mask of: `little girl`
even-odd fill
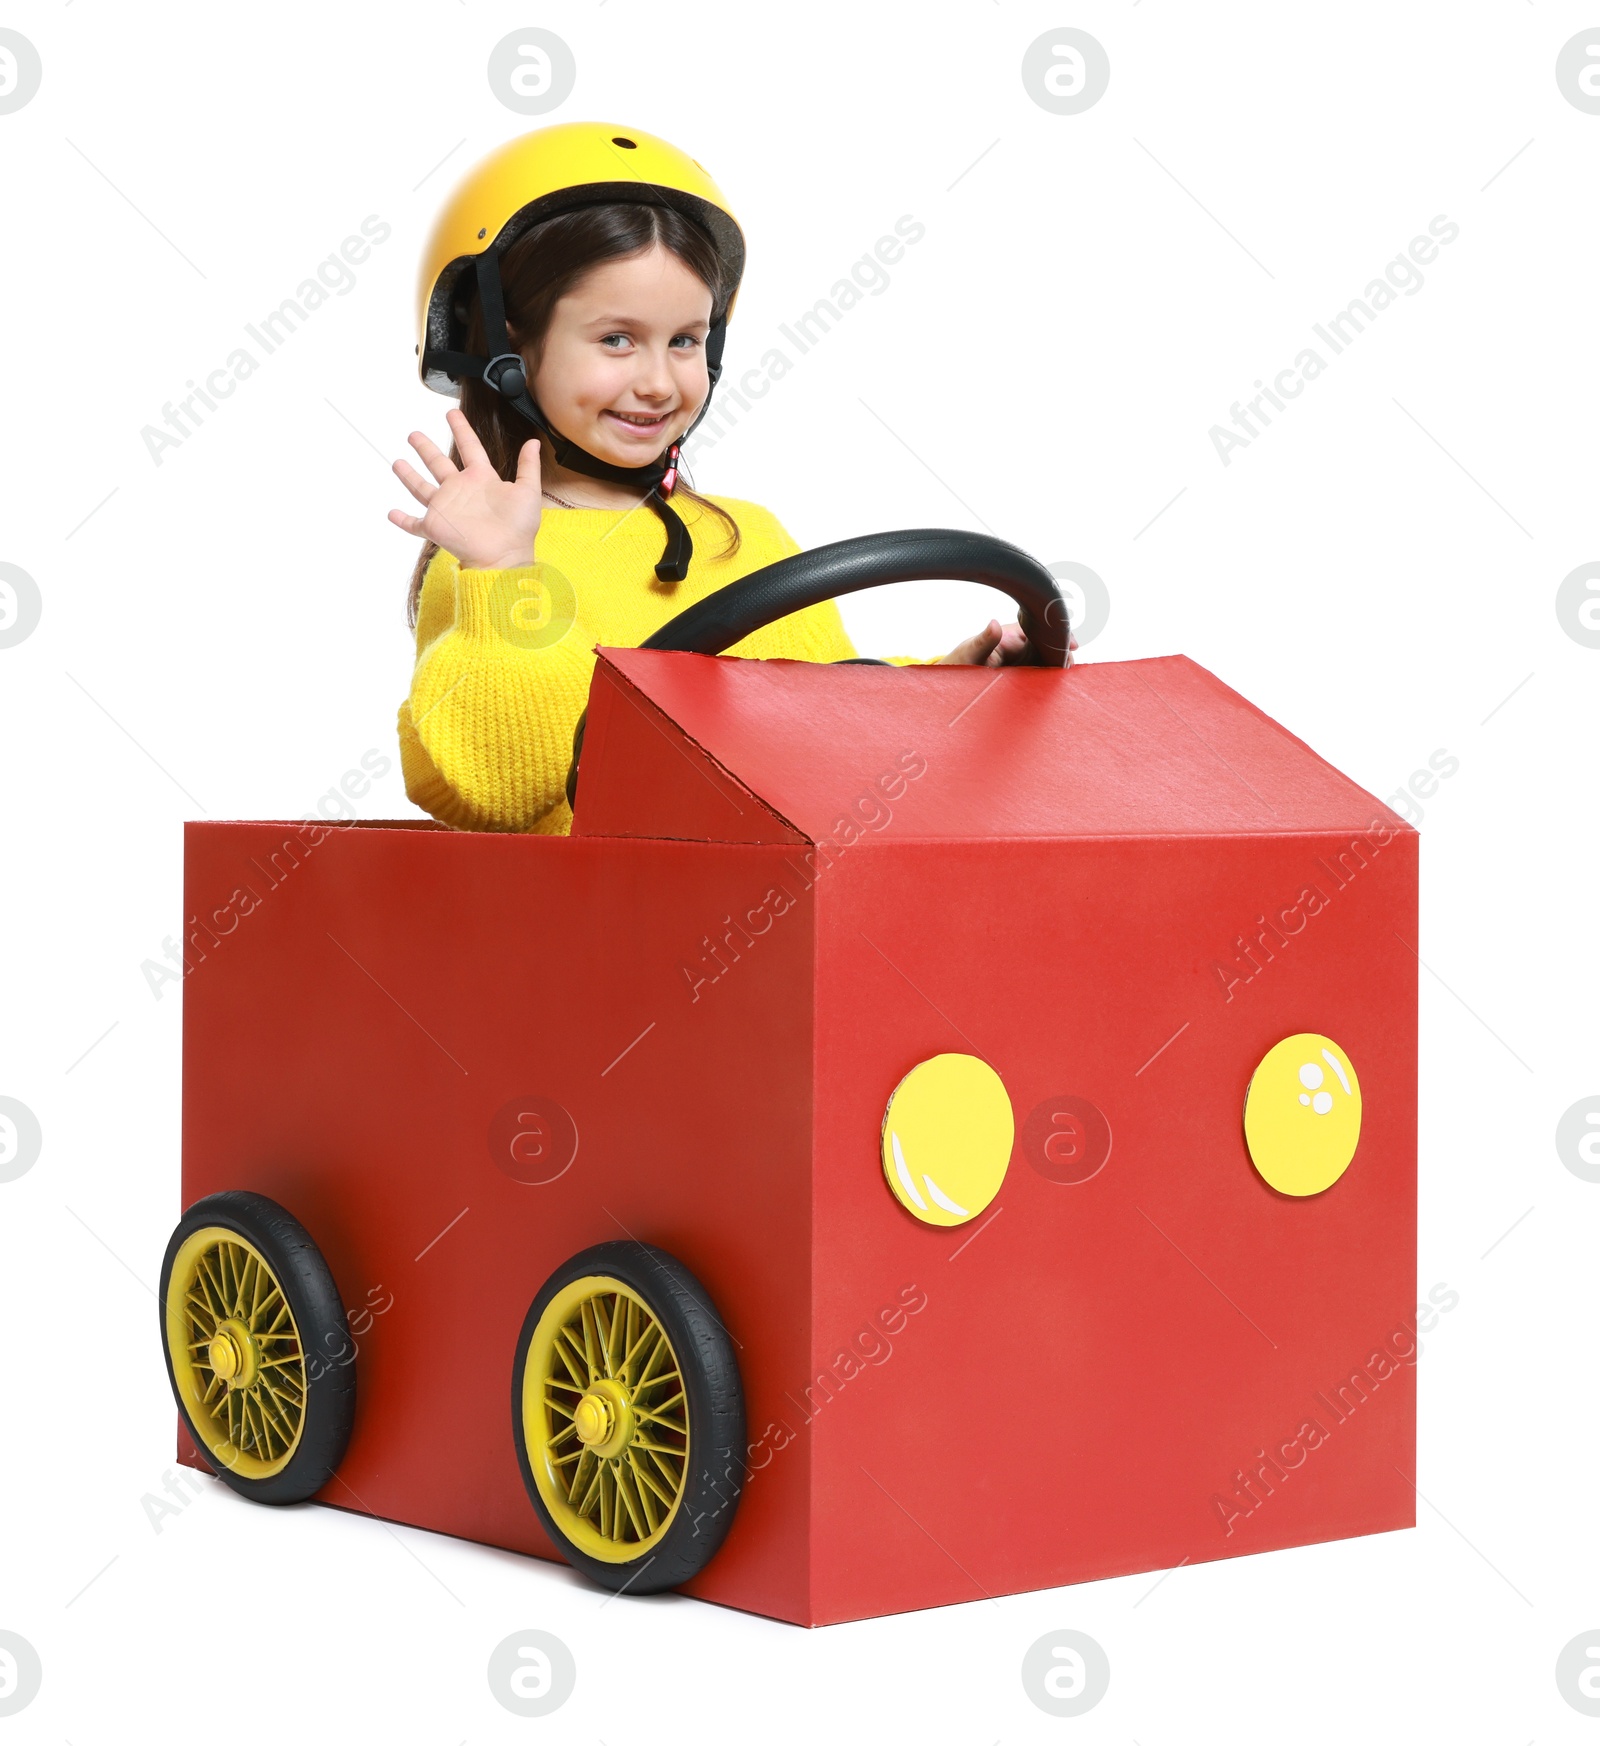
[[[436,223],[424,257],[419,365],[425,384],[463,401],[446,415],[454,440],[448,457],[420,431],[409,437],[432,482],[402,459],[393,468],[424,513],[389,512],[391,522],[424,539],[407,602],[418,656],[398,725],[406,793],[422,809],[455,828],[565,834],[573,823],[564,788],[576,723],[587,702],[596,645],[635,646],[703,596],[800,549],[771,514],[754,503],[701,496],[679,482],[681,443],[704,413],[721,367],[722,340],[743,271],[744,239],[721,194],[695,160],[641,132],[585,122],[541,129],[506,144],[469,173]],[[856,656],[832,600],[793,613],[733,644],[727,655],[832,662]],[[940,661],[998,666],[1031,659],[1021,628],[992,621]]]

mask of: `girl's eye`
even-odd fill
[[[602,337],[599,342],[604,348],[616,350],[631,344],[631,336],[623,333],[612,333]],[[700,345],[701,341],[696,336],[689,334],[681,334],[674,337],[669,345],[682,349],[690,348]]]

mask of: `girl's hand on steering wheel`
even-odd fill
[[[996,667],[1013,664],[1034,664],[1035,658],[1027,637],[1015,620],[1001,627],[999,621],[991,619],[985,629],[960,644],[935,664],[970,664]],[[1071,651],[1077,648],[1077,639],[1069,634],[1069,666],[1071,662]]]
[[[519,453],[515,480],[502,480],[461,409],[453,408],[446,413],[463,465],[459,466],[423,433],[412,431],[409,440],[436,483],[429,484],[404,459],[394,462],[393,471],[425,510],[421,517],[391,509],[387,519],[406,531],[421,536],[450,551],[464,568],[495,569],[525,566],[534,562],[534,540],[541,518],[541,481],[538,439],[528,439]]]

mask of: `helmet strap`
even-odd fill
[[[690,427],[655,462],[636,467],[619,466],[592,454],[555,429],[530,396],[525,360],[511,347],[505,317],[498,249],[492,246],[476,256],[476,273],[488,358],[480,358],[456,352],[429,350],[424,360],[425,367],[443,369],[453,376],[481,377],[546,438],[557,464],[571,471],[614,483],[647,488],[643,501],[663,522],[668,540],[654,572],[661,581],[683,581],[693,554],[693,542],[686,525],[668,502],[679,480],[681,446],[707,412],[710,398],[721,373],[726,323],[718,321],[707,335],[708,392]]]

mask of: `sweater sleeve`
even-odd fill
[[[442,548],[428,566],[419,603],[416,659],[409,697],[400,707],[397,724],[406,794],[423,811],[454,828],[560,834],[572,828],[564,791],[573,729],[587,698],[594,662],[593,641],[581,625],[571,593],[547,585],[548,568],[537,563],[504,570],[464,569]]]

